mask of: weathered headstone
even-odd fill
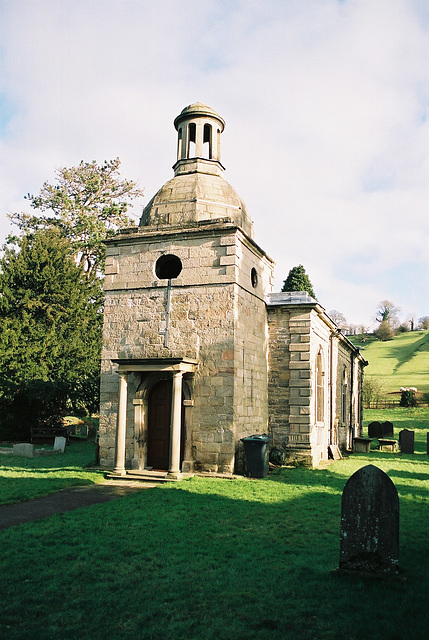
[[[81,426],[80,432],[82,436],[87,436],[88,434],[88,425],[84,423]]]
[[[394,435],[393,424],[393,423],[389,421],[386,421],[381,424],[382,432],[381,437],[387,438],[391,437],[392,439]]]
[[[368,437],[371,438],[378,438],[382,437],[382,430],[381,423],[377,421],[374,421],[368,424]]]
[[[66,443],[66,439],[65,437],[57,436],[54,441],[54,448],[53,446],[54,451],[58,451],[62,453],[66,452],[65,451]]]
[[[400,448],[402,453],[410,454],[414,454],[414,438],[415,432],[407,429],[404,429],[399,432],[399,440]]]
[[[18,456],[29,458],[33,458],[34,456],[34,452],[35,448],[33,444],[29,443],[18,443],[13,445],[13,455]]]
[[[342,499],[340,545],[340,558],[339,569],[375,572],[397,572],[399,564],[399,503],[397,491],[391,479],[380,469],[372,465],[367,465],[356,472],[349,478],[343,491]]]

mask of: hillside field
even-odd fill
[[[419,393],[429,393],[429,331],[414,331],[401,334],[388,341],[369,340],[364,342],[354,336],[350,336],[351,341],[362,349],[362,355],[370,363],[365,369],[365,376],[369,378],[374,377],[382,381],[385,393],[399,392],[400,387],[416,387]]]

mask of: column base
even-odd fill
[[[168,471],[166,475],[166,478],[170,479],[174,479],[179,480],[183,478],[182,472],[178,471]]]
[[[126,475],[126,471],[125,468],[121,469],[119,468],[115,468],[113,471],[114,474],[120,476],[124,476]]]

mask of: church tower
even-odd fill
[[[175,175],[156,194],[144,209],[138,227],[123,230],[107,243],[100,421],[100,457],[102,466],[115,469],[118,474],[125,474],[127,469],[156,469],[168,471],[171,477],[178,477],[181,472],[202,471],[225,473],[242,470],[242,437],[268,431],[267,332],[266,296],[272,289],[273,262],[254,241],[252,223],[242,199],[225,179],[220,150],[225,121],[212,109],[200,102],[184,108],[174,121],[177,137],[177,159],[173,167]]]

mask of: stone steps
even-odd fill
[[[129,470],[123,475],[116,474],[112,472],[105,474],[106,479],[120,481],[128,482],[132,481],[156,483],[161,483],[176,482],[181,479],[192,477],[193,474],[185,473],[187,474],[181,474],[181,478],[173,478],[167,477],[167,471],[139,470]]]

